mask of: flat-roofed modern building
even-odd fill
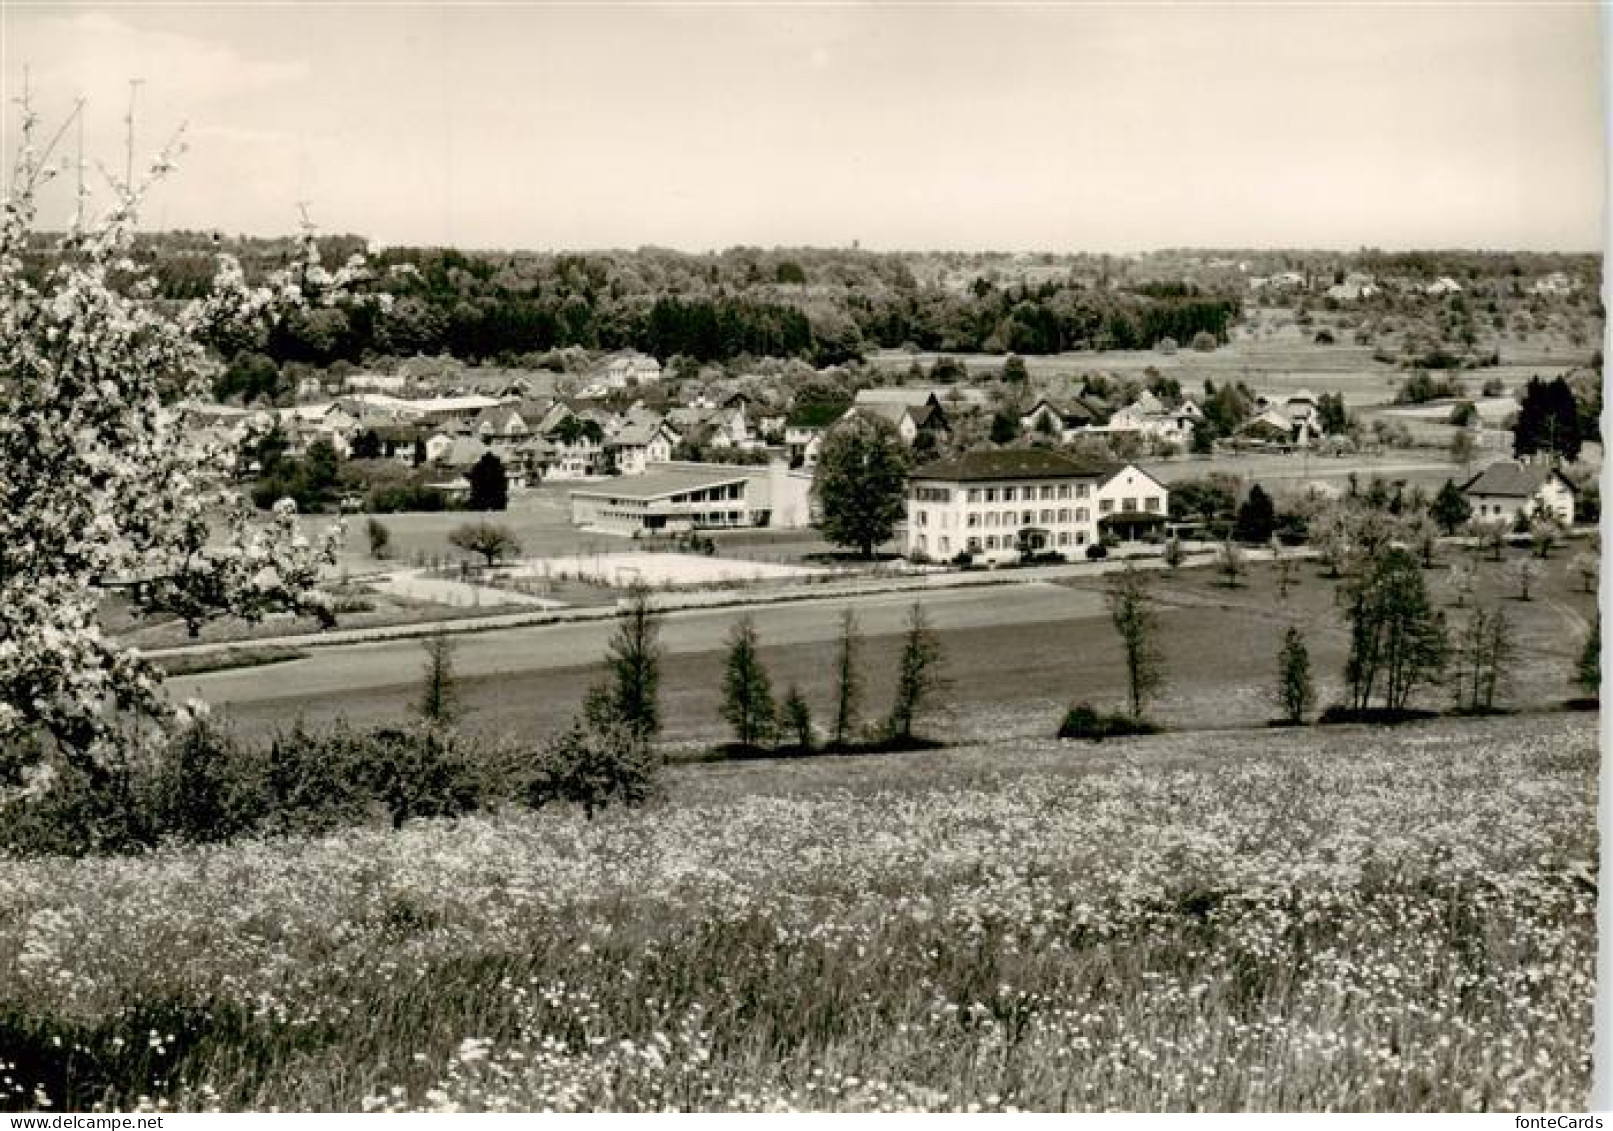
[[[1135,530],[1165,523],[1169,494],[1163,485],[1133,464],[1085,464],[1039,448],[974,452],[929,464],[914,471],[909,479],[905,549],[907,555],[947,561],[965,552],[985,561],[1012,561],[1027,553],[1057,552],[1069,557],[1081,557],[1106,528],[1120,535],[1135,534]]]
[[[632,536],[641,533],[671,533],[699,529],[807,525],[811,476],[789,471],[782,466],[742,467],[688,463],[651,463],[643,475],[615,477],[599,483],[580,486],[570,492],[573,524],[591,529]]]

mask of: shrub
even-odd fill
[[[1069,708],[1056,736],[1062,739],[1083,739],[1091,741],[1101,741],[1108,738],[1158,734],[1161,728],[1156,724],[1124,714],[1100,714],[1091,705],[1082,703]]]
[[[451,732],[437,727],[427,726],[410,729],[382,728],[370,733],[360,747],[361,752],[357,767],[373,796],[386,806],[394,829],[400,828],[409,817],[455,816],[481,808],[487,791],[460,740]]]
[[[260,753],[247,749],[229,733],[206,721],[197,723],[179,736],[157,772],[153,800],[155,827],[186,840],[196,842],[224,842],[255,829],[267,818],[272,802],[267,788],[266,767]]]
[[[391,540],[390,530],[387,526],[371,516],[366,523],[366,532],[371,556],[378,560],[382,560],[390,556]]]
[[[367,497],[365,507],[372,514],[411,512],[440,512],[448,509],[446,496],[440,490],[410,485],[372,488]]]
[[[1107,547],[1100,542],[1090,545],[1086,551],[1086,557],[1093,561],[1105,559],[1108,555]]]
[[[661,762],[651,747],[627,726],[604,724],[580,718],[544,748],[535,763],[525,790],[527,802],[536,809],[553,802],[580,803],[588,820],[614,802],[629,808],[642,806],[656,794]]]

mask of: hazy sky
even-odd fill
[[[80,94],[88,99],[86,149],[120,167],[128,79],[140,78],[137,151],[145,155],[183,121],[190,149],[147,213],[147,225],[267,234],[294,230],[301,200],[324,231],[358,231],[380,242],[535,248],[661,245],[697,250],[735,244],[1130,251],[1165,246],[1474,246],[1600,249],[1605,171],[1599,10],[1592,4],[1175,5],[651,4],[370,4],[32,5],[0,0],[0,57],[9,108],[27,65],[38,107],[55,122]],[[9,159],[17,130],[9,115],[2,139]],[[67,193],[58,191],[49,220],[65,216]]]

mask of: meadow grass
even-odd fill
[[[356,829],[331,836],[173,849],[123,859],[0,861],[0,1106],[351,1109],[1562,1109],[1587,1101],[1594,968],[1596,718],[1556,715],[1368,730],[1178,734],[1092,745],[1031,741],[909,754],[676,768],[658,805],[589,821],[564,808]]]

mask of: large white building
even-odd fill
[[[1023,552],[1053,552],[1079,558],[1109,530],[1120,536],[1164,524],[1168,510],[1168,490],[1148,473],[1130,464],[1091,466],[1042,449],[1009,449],[974,452],[922,466],[909,476],[905,553],[945,561],[963,552],[991,562],[1016,560]]]

